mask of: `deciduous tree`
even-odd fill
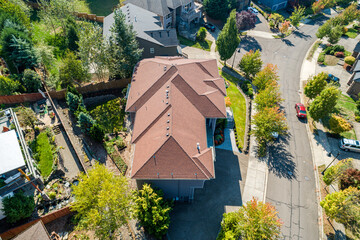
[[[351,124],[346,121],[347,120],[339,116],[333,114],[330,119],[329,121],[330,129],[335,133],[339,134],[343,132],[345,132],[351,130]]]
[[[148,232],[156,237],[156,238],[161,239],[161,237],[167,233],[169,226],[170,222],[170,218],[169,214],[171,210],[170,204],[163,199],[163,194],[161,190],[154,190],[149,184],[144,184],[141,190],[137,191],[135,194],[135,201],[134,212],[135,216],[139,219],[141,223]]]
[[[37,120],[35,113],[31,108],[21,107],[20,107],[17,113],[18,119],[21,126],[24,127],[28,126],[34,129],[35,129],[35,123]]]
[[[360,172],[358,169],[350,168],[351,169],[347,169],[340,177],[340,189],[343,190],[351,186],[356,188],[360,190]]]
[[[18,88],[20,84],[20,83],[9,78],[4,76],[0,76],[0,95],[11,95],[15,93],[15,92]]]
[[[256,107],[257,111],[261,111],[265,108],[269,108],[274,107],[281,103],[283,100],[279,91],[279,87],[277,83],[275,82],[271,82],[266,88],[258,93],[255,98],[254,102],[256,103]]]
[[[12,223],[14,223],[22,219],[29,217],[33,212],[35,208],[35,204],[33,196],[25,196],[23,192],[21,191],[16,192],[13,197],[5,197],[2,201],[3,207],[2,209],[6,217],[7,222]]]
[[[319,95],[324,89],[326,87],[327,83],[326,78],[327,80],[328,74],[324,72],[322,72],[317,75],[311,78],[306,84],[304,88],[304,94],[310,99],[312,99]]]
[[[280,232],[280,228],[282,223],[278,217],[275,207],[268,203],[264,203],[253,198],[251,201],[249,201],[244,205],[237,211],[235,212],[226,213],[223,215],[223,219],[221,223],[221,230],[216,240],[234,239],[255,240],[259,240],[266,239],[271,240],[278,239]]]
[[[284,21],[279,28],[280,31],[283,35],[287,33],[288,29],[289,29],[290,23],[289,21]]]
[[[248,10],[249,11],[247,11],[244,10],[239,13],[236,13],[236,21],[238,29],[241,30],[249,28],[250,29],[255,27],[255,24],[257,20],[256,15],[252,12]]]
[[[42,88],[41,77],[35,71],[28,69],[27,68],[24,72],[22,80],[27,92],[34,93],[32,92],[37,92],[39,91],[37,90]]]
[[[83,229],[94,230],[96,236],[100,239],[111,239],[115,238],[114,233],[116,229],[125,224],[130,215],[129,211],[131,198],[131,193],[129,188],[127,179],[123,176],[116,176],[103,165],[96,164],[92,169],[88,170],[88,175],[81,173],[79,183],[77,186],[73,185],[73,193],[75,197],[71,207],[72,210],[77,212],[76,217],[80,220],[78,226],[79,229]]]
[[[59,78],[62,87],[66,87],[69,85],[79,84],[83,82],[85,82],[89,80],[91,76],[90,75],[87,71],[82,64],[81,60],[78,60],[74,53],[69,51],[68,51],[59,69]]]
[[[309,112],[314,121],[318,121],[328,115],[334,112],[337,101],[339,97],[340,91],[334,86],[327,86],[314,100],[310,105]]]
[[[216,41],[216,45],[217,45],[220,56],[220,59],[225,62],[225,66],[226,64],[226,60],[230,58],[232,58],[231,57],[238,46],[240,42],[240,38],[238,32],[238,30],[236,24],[236,12],[235,10],[230,13],[229,19],[228,17],[227,21],[219,35]]]
[[[300,7],[295,7],[295,8],[291,16],[290,15],[290,20],[292,25],[298,27],[300,22],[304,17],[305,9],[305,7],[298,6]]]
[[[139,49],[138,43],[136,39],[136,33],[133,29],[132,25],[128,25],[125,21],[125,16],[120,9],[114,10],[114,23],[110,29],[111,35],[109,39],[109,49],[108,47],[109,55],[109,67],[110,75],[114,78],[126,78],[131,76],[134,67],[141,57],[142,49]]]
[[[254,77],[261,69],[263,63],[261,59],[261,55],[259,50],[256,50],[255,52],[252,50],[251,50],[243,56],[239,64],[239,68],[244,72],[247,78]]]
[[[344,159],[338,162],[337,164],[330,167],[324,172],[323,180],[326,185],[330,185],[331,184],[338,178],[348,169],[352,168],[353,166],[352,161],[354,160],[350,158],[346,159]]]
[[[253,84],[257,87],[258,91],[260,91],[264,89],[273,82],[277,82],[279,79],[278,75],[277,74],[277,65],[267,64],[261,71],[256,74],[254,79],[253,80]]]

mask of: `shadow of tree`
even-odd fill
[[[253,37],[249,36],[244,36],[246,37],[243,37],[239,45],[239,48],[241,48],[247,51],[254,50],[255,52],[258,48],[260,52],[261,50],[262,52],[262,48],[258,41]]]
[[[292,155],[288,150],[288,140],[290,136],[281,136],[278,141],[277,141],[268,146],[269,155],[266,161],[267,165],[268,165],[269,171],[273,172],[276,176],[281,177],[283,177],[289,179],[296,179],[296,164],[293,160],[294,157]]]
[[[287,46],[291,46],[291,47],[295,46],[290,40],[286,39],[281,39],[281,41],[285,43]]]
[[[296,38],[297,37],[307,40],[311,39],[311,35],[307,34],[304,34],[304,33],[297,30],[293,32],[293,34]]]

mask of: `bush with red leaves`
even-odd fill
[[[337,52],[336,51],[335,56],[339,58],[344,58],[345,57],[344,52]]]
[[[244,10],[239,13],[236,13],[236,20],[237,26],[239,30],[248,29],[254,28],[257,18],[256,20],[256,15],[250,11],[244,11]]]
[[[360,188],[360,171],[357,169],[351,168],[349,169],[348,169],[341,175],[340,180],[340,189],[343,190],[351,186],[358,188]]]

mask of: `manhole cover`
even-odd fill
[[[309,177],[306,176],[304,177],[306,181],[309,181],[310,180]]]

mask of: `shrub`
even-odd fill
[[[335,56],[339,58],[344,58],[345,56],[344,52],[335,52]]]
[[[42,85],[41,81],[41,77],[35,71],[28,69],[27,68],[24,72],[22,80],[27,91],[28,92],[37,92],[39,88],[40,89]]]
[[[56,193],[54,192],[50,192],[49,195],[48,195],[51,200],[55,199],[56,197]]]
[[[325,171],[323,178],[323,180],[326,185],[330,185],[334,180],[347,170],[347,169],[352,168],[352,159],[350,158],[339,161],[337,164],[330,167]]]
[[[11,95],[15,93],[15,92],[18,88],[20,84],[18,84],[20,83],[4,76],[0,76],[0,95]]]
[[[346,119],[343,118],[339,116],[333,115],[332,115],[329,121],[330,129],[335,133],[339,134],[343,132],[345,132],[351,130],[351,126],[350,123],[347,122]]]
[[[325,53],[323,52],[322,51],[319,55],[317,62],[321,64],[323,64],[325,60]]]
[[[30,216],[34,210],[35,206],[34,200],[32,196],[25,196],[23,192],[19,191],[12,197],[5,197],[3,200],[3,211],[6,217],[7,222],[12,223],[14,223],[22,219],[26,218]]]
[[[78,125],[84,133],[89,134],[91,130],[95,123],[95,121],[88,113],[80,112],[78,116]],[[94,132],[98,130],[93,130]]]
[[[340,177],[340,189],[343,190],[347,188],[352,186],[353,187],[360,189],[360,172],[358,169],[350,168],[351,169],[347,169]]]
[[[338,45],[331,45],[324,49],[325,54],[328,54],[333,55],[337,52],[345,52],[345,50],[344,46]]]
[[[94,124],[90,129],[89,136],[90,134],[90,137],[96,141],[101,142],[103,141],[105,134],[105,133],[102,127],[98,124]]]
[[[81,95],[80,96],[76,95],[71,92],[67,92],[66,97],[66,101],[68,105],[71,112],[74,113],[80,108],[83,107],[85,107],[83,103],[83,99]]]
[[[206,33],[207,33],[205,28],[203,27],[202,27],[198,30],[196,38],[200,41],[204,41],[206,37]]]
[[[360,122],[360,116],[355,116],[355,121]]]
[[[352,56],[347,56],[347,58],[346,56],[344,60],[345,62],[346,63],[350,65],[353,65],[355,63],[356,59]]]

